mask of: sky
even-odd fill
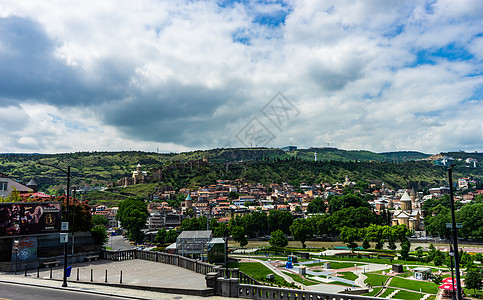
[[[183,1],[109,1],[0,0],[0,153],[60,153],[86,151],[118,151],[179,152],[226,147],[279,147],[294,145],[300,148],[323,147],[380,152],[413,150],[434,154],[446,151],[483,151],[483,7],[480,0],[461,0],[403,1],[399,0],[275,1]]]

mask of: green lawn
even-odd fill
[[[301,277],[299,275],[287,272],[284,272],[285,274],[289,276],[295,281],[299,283],[301,283],[307,286],[319,284],[320,282],[314,280],[314,281],[306,279],[305,280]]]
[[[391,288],[387,288],[385,292],[381,295],[378,297],[385,298],[390,295],[390,294],[396,290],[396,289]],[[396,297],[397,299],[397,296]]]
[[[414,300],[418,300],[422,298],[422,295],[419,293],[412,292],[401,290],[394,296],[395,299]]]
[[[354,267],[354,265],[361,266],[367,264],[361,263],[343,262],[338,262],[330,261],[330,268],[333,269],[340,269]],[[306,264],[305,266],[309,267],[318,266],[323,266],[325,262],[321,262],[319,263]]]
[[[365,296],[373,296],[377,294],[382,288],[382,287],[380,288],[375,288],[370,292],[362,295]]]
[[[280,285],[285,285],[286,281],[280,276],[273,273],[272,271],[262,264],[258,262],[248,262],[246,263],[230,264],[230,267],[235,267],[240,269],[240,271],[241,271],[257,280],[267,282],[266,277],[267,274],[273,274],[275,275],[275,279],[272,283]]]
[[[383,285],[389,277],[390,276],[377,274],[371,273],[367,273],[365,274],[367,277],[365,281],[366,284],[369,284],[374,287]]]
[[[398,277],[394,277],[389,284],[389,286],[398,288],[402,288],[419,292],[420,290],[424,293],[436,294],[438,291],[437,285],[432,282],[426,281],[414,280],[406,279]]]
[[[344,279],[346,279],[354,281],[359,277],[352,272],[339,272],[338,274],[342,275]]]

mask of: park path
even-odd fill
[[[394,277],[395,276],[392,276],[388,278],[382,287],[382,289],[375,295],[374,296],[374,297],[378,297],[384,293],[388,287],[390,282],[391,282]]]
[[[368,277],[364,274],[363,274],[361,269],[359,268],[352,272],[359,277],[355,280],[355,285],[361,287],[366,287],[365,281],[367,278]]]
[[[297,282],[291,277],[287,275],[283,272],[278,269],[268,262],[263,260],[255,259],[250,259],[250,261],[258,262],[262,264],[268,268],[272,271],[277,275],[281,276],[284,280],[290,283],[294,283],[294,284],[302,289],[306,289],[306,286],[302,284]]]

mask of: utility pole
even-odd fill
[[[39,164],[51,167],[56,169],[66,174],[67,176],[66,202],[65,211],[64,222],[67,223],[67,227],[66,232],[68,238],[69,229],[69,218],[70,186],[70,166],[67,167],[67,171],[64,170],[56,166],[46,164],[39,162]],[[62,287],[67,287],[67,271],[68,249],[68,239],[64,242],[64,263],[63,278],[63,282]]]
[[[462,292],[460,280],[459,261],[459,255],[457,237],[457,231],[455,218],[453,188],[452,171],[455,164],[449,165],[448,172],[449,179],[450,197],[451,212],[452,222],[452,234],[454,250],[455,273],[457,289],[457,300],[462,300]]]

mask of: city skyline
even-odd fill
[[[252,146],[281,147],[293,144],[301,148],[330,146],[342,149],[368,150],[376,152],[413,150],[433,154],[445,151],[481,151],[483,147],[482,63],[483,51],[483,9],[478,1],[441,1],[207,1],[145,2],[113,1],[73,3],[60,3],[52,1],[0,1],[0,109],[0,153],[57,153],[83,151],[115,151],[138,150],[154,152],[181,152],[199,149]]]

